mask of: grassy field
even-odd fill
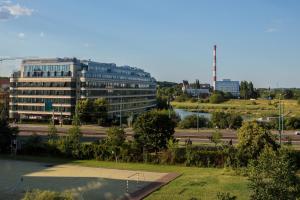
[[[243,115],[247,115],[257,117],[269,116],[278,114],[278,100],[257,100],[253,101],[249,100],[230,100],[220,104],[203,103],[191,102],[173,102],[171,103],[174,108],[190,110],[191,111],[195,111],[199,109],[203,112],[213,112],[217,111],[234,112]],[[289,116],[295,116],[300,115],[300,105],[298,105],[296,100],[283,100],[284,104],[286,113],[291,112]]]
[[[200,168],[179,166],[157,165],[134,163],[120,163],[89,160],[76,160],[74,161],[54,158],[40,157],[18,156],[17,159],[24,160],[31,160],[43,162],[65,163],[85,166],[109,168],[116,169],[137,170],[159,172],[175,172],[183,174],[172,182],[147,197],[148,200],[170,199],[174,200],[178,199],[179,200],[192,199],[211,200],[216,199],[216,194],[219,192],[229,192],[237,196],[239,200],[248,199],[249,195],[249,191],[247,187],[247,177],[237,176],[230,170],[210,168]],[[2,158],[10,158],[6,156],[0,156]]]

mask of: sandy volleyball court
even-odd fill
[[[56,191],[71,192],[76,199],[89,199],[94,200],[102,199],[106,200],[123,199],[141,199],[165,184],[176,178],[179,174],[174,174],[150,172],[112,169],[93,167],[87,167],[70,164],[62,164],[56,165],[45,163],[10,160],[0,160],[0,199],[21,199],[25,192],[33,189],[50,190]]]
[[[78,177],[101,178],[109,179],[124,180],[138,180],[138,178],[142,181],[153,182],[167,175],[167,173],[159,173],[139,171],[123,170],[113,169],[101,168],[87,167],[72,165],[64,164],[66,165],[58,165],[44,169],[40,171],[27,174],[23,175],[26,177]]]

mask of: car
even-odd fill
[[[296,131],[295,134],[296,135],[300,135],[300,131]]]

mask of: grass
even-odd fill
[[[150,195],[145,199],[152,200],[158,200],[162,199],[166,200],[171,199],[173,200],[192,199],[192,198],[206,200],[212,200],[216,199],[216,194],[219,192],[229,192],[232,194],[237,196],[239,200],[248,199],[249,197],[249,191],[247,187],[248,182],[246,177],[238,176],[234,174],[231,170],[212,168],[202,168],[178,166],[161,165],[157,165],[138,163],[119,163],[103,161],[89,160],[70,160],[48,157],[18,156],[17,155],[16,159],[31,161],[73,164],[94,167],[100,167],[118,169],[135,170],[159,172],[172,172],[181,173],[180,177]],[[4,158],[8,159],[12,157],[8,156],[0,156],[0,158]]]
[[[250,101],[252,100],[230,100],[223,103],[217,104],[205,103],[189,102],[191,101],[183,102],[173,102],[171,103],[174,108],[183,109],[194,111],[199,109],[203,112],[213,112],[217,111],[234,112],[243,115],[247,115],[255,117],[270,116],[278,114],[278,110],[277,106],[278,100],[265,100],[259,99],[261,100]],[[291,112],[290,116],[295,116],[300,115],[300,107],[297,103],[297,100],[284,100],[284,102],[286,113]]]

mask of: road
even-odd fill
[[[213,129],[200,129],[198,133],[196,129],[176,129],[174,135],[178,140],[183,142],[188,139],[188,138],[194,142],[210,142],[209,138],[215,130]],[[105,138],[106,136],[106,132],[108,128],[91,125],[85,125],[80,128],[83,134],[83,141],[93,141]],[[22,124],[18,124],[20,132],[20,137],[27,137],[35,133],[42,136],[46,136],[48,133],[48,125],[42,125]],[[232,140],[236,144],[237,138],[237,130],[219,130],[222,134],[222,141],[228,141]],[[285,131],[282,137],[285,142],[287,136],[292,139],[293,144],[300,145],[300,136],[293,133],[296,131]],[[71,126],[65,125],[61,127],[57,125],[58,135],[66,135],[67,131]],[[130,127],[125,129],[128,139],[132,139],[133,131]],[[278,134],[278,131],[272,131],[273,134]]]

